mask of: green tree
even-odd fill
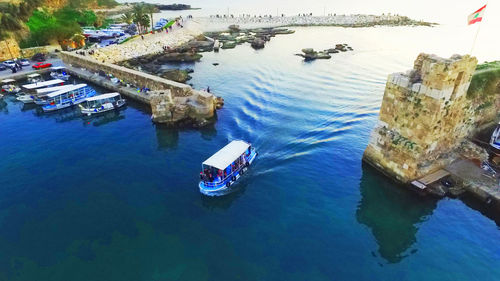
[[[141,33],[145,32],[150,23],[150,19],[148,15],[147,14],[146,5],[142,3],[136,5],[134,5],[133,10],[134,18],[133,22],[137,24]]]
[[[120,21],[126,22],[124,23],[131,24],[134,20],[134,14],[131,12],[127,12],[123,14],[120,19],[122,20]]]

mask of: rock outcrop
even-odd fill
[[[302,57],[307,61],[309,61],[319,59],[330,59],[331,55],[330,54],[342,52],[351,51],[354,49],[346,44],[337,44],[335,48],[332,48],[321,51],[316,51],[312,48],[308,48],[302,49],[302,54],[300,53],[295,55]]]

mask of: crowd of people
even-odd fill
[[[248,161],[247,159],[251,153],[251,148],[248,148],[248,150],[232,163],[227,168],[223,170],[212,167],[205,167],[203,171],[200,174],[200,178],[205,184],[209,183],[213,183],[217,184],[223,182],[228,178],[233,176],[235,172],[239,171],[246,166]]]

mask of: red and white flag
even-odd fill
[[[473,23],[481,22],[484,14],[484,11],[486,7],[486,5],[485,5],[478,10],[468,16],[468,25],[475,24]]]

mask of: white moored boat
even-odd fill
[[[495,129],[491,137],[490,141],[490,145],[495,153],[498,154],[500,154],[500,122]]]
[[[47,94],[48,104],[42,107],[44,112],[48,112],[57,110],[67,108],[85,101],[86,98],[94,96],[96,94],[95,90],[85,84],[77,84],[59,91]]]
[[[234,140],[203,162],[202,167],[202,171],[200,175],[201,180],[199,184],[200,193],[211,196],[217,196],[224,195],[230,192],[233,185],[247,170],[254,160],[257,154],[254,148],[247,142],[240,140]]]
[[[35,83],[44,81],[43,77],[39,74],[38,73],[35,73],[27,75],[27,82],[30,83]]]
[[[39,82],[28,84],[23,85],[22,87],[23,91],[23,95],[18,95],[17,100],[18,100],[24,103],[33,103],[37,97],[37,91],[41,89],[48,88],[52,86],[59,85],[63,85],[65,81],[58,79],[54,79],[52,80]]]
[[[45,88],[37,89],[34,97],[33,97],[35,104],[40,105],[44,105],[48,104],[48,100],[47,95],[51,93],[66,89],[68,89],[74,85],[63,85],[61,86],[49,87]]]
[[[82,113],[89,116],[95,114],[106,112],[111,110],[118,109],[126,104],[125,98],[123,100],[119,93],[109,93],[105,94],[87,98],[84,102],[79,105]]]
[[[65,67],[61,66],[56,66],[58,67],[52,67],[51,70],[50,76],[55,79],[61,79],[66,81],[68,80],[70,76],[67,72]]]
[[[16,81],[12,79],[6,79],[1,81],[2,87],[1,85],[1,90],[3,93],[10,94],[8,93],[16,94],[20,92],[21,90],[15,83]]]

